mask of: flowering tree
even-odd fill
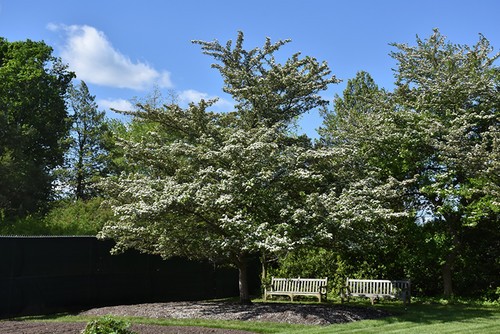
[[[389,213],[393,216],[420,216],[434,230],[433,241],[437,247],[436,255],[442,271],[444,294],[449,297],[453,293],[452,280],[454,266],[462,251],[462,244],[465,234],[479,224],[488,220],[498,221],[500,190],[499,140],[500,72],[493,64],[499,55],[489,56],[493,49],[482,35],[474,47],[450,44],[437,30],[426,40],[417,39],[417,45],[393,44],[398,50],[391,55],[399,63],[395,72],[396,88],[392,93],[360,89],[349,92],[359,94],[362,108],[356,104],[337,104],[341,112],[327,117],[323,131],[325,140],[347,153],[345,162],[351,165],[351,183],[342,189],[346,201],[344,208],[354,208],[356,203]],[[333,209],[332,214],[342,216],[345,222],[348,216],[340,210]]]
[[[104,227],[99,236],[117,240],[116,250],[131,248],[168,257],[177,255],[230,262],[239,269],[240,302],[249,302],[246,263],[249,255],[287,250],[313,241],[330,237],[322,219],[314,214],[318,196],[316,183],[321,181],[322,175],[309,169],[311,144],[307,137],[290,136],[288,130],[295,117],[314,107],[326,104],[316,93],[338,80],[324,77],[330,74],[326,63],[320,64],[312,58],[299,59],[296,54],[284,65],[276,63],[272,55],[284,42],[273,44],[268,39],[263,49],[256,48],[248,52],[242,48],[244,34],[240,33],[234,50],[229,41],[224,48],[217,42],[198,42],[207,54],[214,56],[220,63],[214,66],[220,70],[226,84],[224,90],[232,95],[239,103],[232,113],[214,113],[206,110],[216,101],[202,101],[185,109],[173,104],[158,108],[143,104],[140,110],[130,113],[140,120],[157,124],[144,140],[123,140],[122,144],[128,160],[138,165],[137,172],[126,173],[117,178],[109,178],[102,184],[109,197],[109,202],[119,219]]]
[[[417,181],[420,209],[426,211],[438,228],[438,238],[444,240],[441,258],[444,292],[448,298],[453,292],[452,282],[453,268],[462,250],[461,238],[464,233],[486,219],[490,219],[500,211],[500,164],[499,160],[500,122],[500,70],[493,64],[500,54],[490,56],[493,49],[482,35],[475,46],[450,44],[436,29],[434,34],[424,41],[418,39],[416,47],[400,44],[393,44],[399,50],[392,55],[398,61],[397,86],[393,99],[400,109],[408,113],[412,130],[419,135],[423,144],[419,148],[424,160],[420,160],[421,172],[413,178]]]

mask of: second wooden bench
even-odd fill
[[[346,286],[341,288],[341,301],[343,302],[345,298],[349,301],[349,297],[369,297],[373,305],[375,298],[385,297],[400,298],[406,307],[406,303],[410,303],[411,295],[411,284],[410,280],[374,280],[352,279],[347,278]]]

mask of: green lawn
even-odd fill
[[[397,316],[376,320],[368,320],[345,324],[336,325],[320,328],[316,327],[302,330],[298,332],[306,334],[319,333],[437,333],[441,334],[448,333],[500,333],[500,307],[486,306],[448,305],[420,304],[412,304],[407,311]],[[378,305],[378,307],[396,310],[392,305]]]
[[[191,326],[198,326],[239,329],[260,333],[298,333],[303,334],[346,333],[437,333],[441,334],[448,333],[500,333],[500,306],[450,305],[413,303],[405,313],[401,303],[395,302],[383,302],[374,306],[400,313],[399,315],[377,320],[368,320],[344,324],[337,324],[326,327],[238,321],[192,320],[162,319],[130,318],[116,317],[134,323],[142,323],[164,325]],[[36,321],[82,321],[87,322],[94,318],[68,315],[54,315],[39,317],[26,317],[21,320]],[[353,305],[372,307],[368,303],[363,302],[349,303]]]

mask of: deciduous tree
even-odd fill
[[[447,238],[443,245],[442,268],[444,293],[448,298],[453,292],[452,278],[455,263],[461,251],[463,234],[482,220],[500,211],[500,162],[499,158],[500,124],[500,70],[493,64],[500,54],[489,56],[493,50],[485,36],[480,36],[478,43],[473,46],[451,44],[436,30],[427,40],[417,39],[417,45],[393,44],[399,50],[391,55],[398,61],[396,89],[393,98],[398,107],[412,116],[413,128],[417,130],[425,143],[419,148],[425,155],[424,171],[415,177],[419,184],[418,195],[420,204],[419,209],[427,212],[430,218],[440,225],[440,235]]]
[[[233,49],[231,39],[224,47],[216,40],[211,42],[201,41],[193,41],[193,43],[200,44],[204,54],[211,56],[218,62],[211,65],[212,67],[218,69],[224,80],[225,85],[222,90],[231,95],[238,103],[236,107],[243,126],[251,128],[257,126],[270,126],[278,122],[288,125],[301,115],[314,108],[327,105],[328,101],[317,95],[321,90],[326,90],[329,84],[340,82],[334,76],[330,77],[330,71],[326,62],[319,63],[315,58],[307,56],[300,59],[300,53],[296,53],[283,64],[277,63],[273,54],[281,47],[292,41],[288,39],[272,43],[268,37],[264,46],[250,50],[243,49],[244,35],[240,30]]]
[[[24,41],[10,42],[0,37],[0,190],[0,209],[6,217],[22,216],[38,211],[53,195],[53,178],[52,171],[63,162],[65,148],[61,141],[67,136],[71,124],[69,120],[64,97],[74,74],[68,71],[59,59],[52,55],[52,48],[42,42]]]
[[[284,65],[277,64],[272,55],[284,42],[273,44],[268,39],[263,49],[243,50],[243,33],[239,33],[234,50],[229,41],[224,48],[217,42],[198,42],[206,53],[215,57],[219,63],[214,66],[220,70],[226,82],[225,88],[239,103],[234,113],[215,113],[206,111],[214,101],[203,101],[184,110],[173,103],[157,109],[144,104],[141,111],[130,112],[136,118],[157,124],[147,139],[123,141],[125,157],[141,167],[139,172],[125,174],[116,179],[108,179],[104,186],[119,220],[104,227],[101,236],[117,239],[117,249],[135,248],[167,257],[178,255],[224,261],[234,264],[240,272],[240,302],[249,302],[246,264],[250,255],[274,252],[295,247],[319,239],[330,238],[321,219],[313,215],[318,196],[312,184],[322,177],[307,168],[311,143],[307,137],[289,137],[286,130],[295,117],[312,108],[327,103],[314,94],[335,82],[335,78],[325,78],[329,73],[326,63],[320,64],[312,58],[299,59],[296,54]]]
[[[369,208],[377,207],[414,218],[422,217],[418,222],[428,224],[433,234],[428,240],[434,240],[436,263],[440,263],[443,280],[444,293],[448,298],[453,292],[452,280],[454,266],[461,253],[463,236],[483,220],[498,219],[500,191],[499,172],[499,139],[500,71],[493,64],[499,55],[490,56],[492,49],[488,41],[481,35],[478,44],[471,46],[450,44],[437,30],[426,40],[417,39],[417,45],[393,44],[398,50],[392,54],[398,65],[395,71],[396,85],[394,92],[381,94],[379,98],[373,99],[370,92],[362,94],[363,110],[371,110],[367,113],[345,112],[341,109],[335,116],[345,114],[333,127],[326,123],[329,130],[327,141],[333,142],[336,149],[349,153],[345,160],[353,166],[352,180],[357,184],[374,185],[363,188],[368,192],[347,192],[345,207],[355,199]],[[344,189],[357,189],[348,184]],[[342,211],[333,210],[337,215]]]

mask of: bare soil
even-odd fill
[[[386,311],[370,308],[338,305],[284,303],[256,303],[249,305],[244,305],[236,303],[220,302],[169,302],[114,306],[95,308],[78,313],[79,315],[94,316],[112,315],[163,319],[167,318],[182,319],[202,319],[256,321],[326,326],[334,324],[386,317],[394,314]],[[35,322],[3,321],[0,325],[0,333],[18,333],[29,334],[42,333],[61,334],[80,333],[86,323]],[[180,326],[161,326],[137,324],[133,324],[129,329],[142,334],[168,334],[177,333],[188,334],[195,333],[234,334],[251,333],[245,331],[211,328]]]

